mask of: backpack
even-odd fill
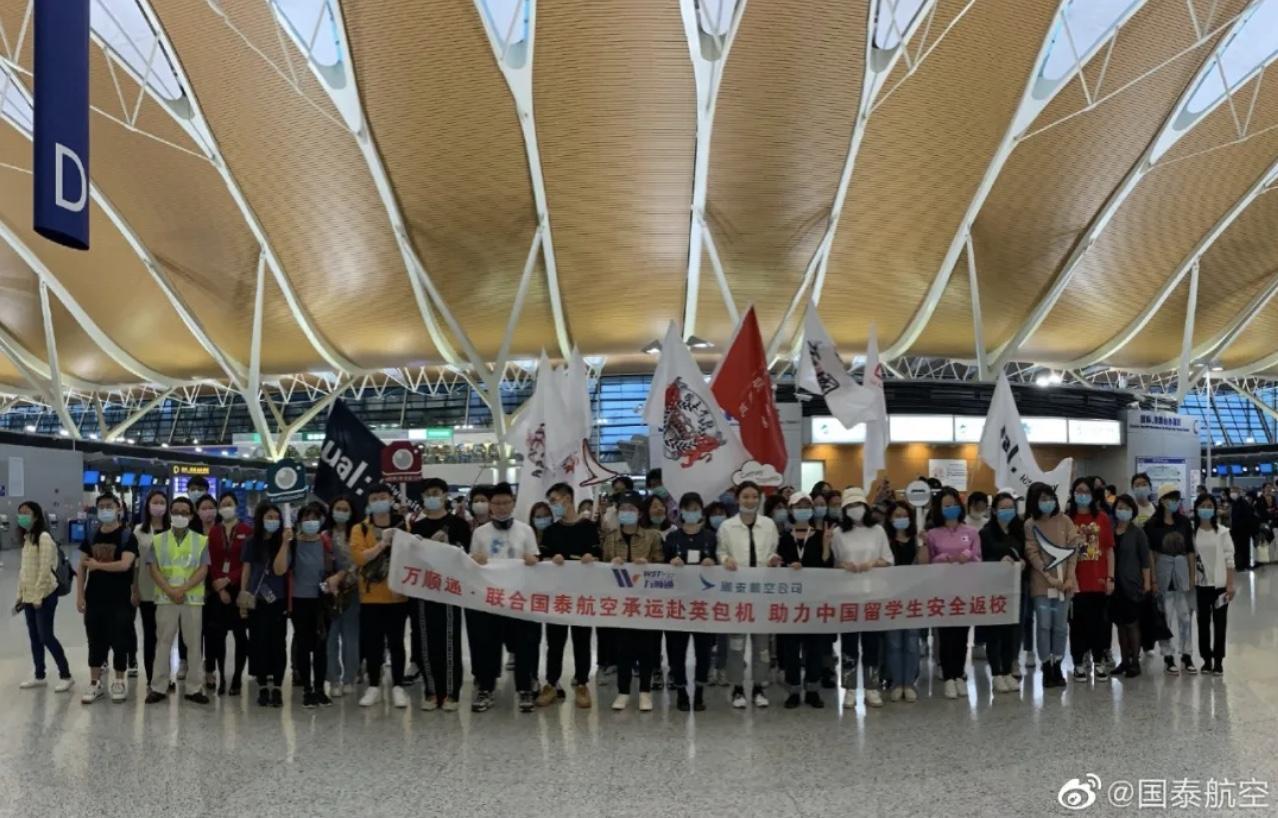
[[[57,562],[52,572],[55,578],[56,586],[56,592],[58,596],[65,596],[69,594],[72,588],[74,574],[70,562],[60,546],[54,542],[57,558]]]

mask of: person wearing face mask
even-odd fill
[[[91,685],[82,698],[83,703],[90,704],[106,694],[101,676],[110,653],[115,675],[109,686],[112,702],[123,702],[127,696],[127,658],[133,609],[130,600],[132,583],[131,574],[138,552],[136,540],[130,531],[120,524],[120,503],[114,495],[102,494],[96,501],[98,527],[90,541],[80,545],[81,556],[77,573],[77,609],[83,614],[88,644],[88,655]]]
[[[1196,578],[1196,560],[1193,528],[1189,520],[1180,512],[1181,494],[1178,484],[1166,483],[1158,488],[1159,514],[1146,523],[1144,528],[1154,560],[1155,591],[1164,614],[1169,636],[1159,641],[1167,674],[1177,675],[1182,671],[1191,674],[1197,673],[1191,654]],[[1175,664],[1178,652],[1182,661],[1179,667]]]
[[[238,697],[242,687],[242,676],[249,652],[247,625],[235,603],[242,587],[242,556],[245,545],[252,535],[252,528],[239,519],[237,496],[226,490],[216,501],[217,518],[206,525],[210,562],[204,620],[205,671],[211,685],[216,675],[216,689],[219,696],[227,693],[226,641],[228,633],[233,636],[235,652],[229,694]],[[207,497],[201,500],[200,506],[207,505]]]
[[[1113,505],[1115,517],[1115,546],[1114,550],[1116,586],[1110,601],[1111,618],[1117,627],[1122,662],[1113,672],[1131,678],[1141,675],[1141,633],[1140,618],[1142,601],[1151,590],[1150,551],[1144,530],[1134,523],[1138,504],[1132,496],[1124,494],[1117,497]]]
[[[993,502],[994,515],[980,531],[982,561],[1012,563],[1023,567],[1025,540],[1023,526],[1017,515],[1015,498],[1009,493],[998,493]],[[1018,691],[1019,685],[1012,675],[1012,667],[1018,653],[1020,623],[989,626],[985,629],[987,656],[990,668],[992,689],[997,693],[1009,693]]]
[[[32,500],[19,505],[17,512],[18,537],[22,550],[15,611],[22,609],[27,627],[35,676],[19,684],[20,690],[46,687],[45,650],[53,657],[60,679],[54,688],[55,693],[68,692],[74,684],[65,652],[54,631],[55,616],[59,596],[55,571],[59,564],[59,549],[48,530],[46,518],[42,507]]]
[[[649,505],[636,494],[622,496],[617,505],[618,529],[605,535],[601,547],[602,558],[616,567],[632,564],[640,569],[650,563],[663,562],[662,540],[656,529],[640,525],[641,510]],[[633,669],[637,663],[639,671],[639,711],[648,712],[654,708],[651,695],[655,636],[654,631],[634,629],[611,629],[616,652],[618,694],[612,705],[612,710],[624,710],[629,706]]]
[[[1136,512],[1133,522],[1138,526],[1143,527],[1149,519],[1153,518],[1157,513],[1156,496],[1149,477],[1144,471],[1134,475],[1131,479],[1131,495],[1136,503]]]
[[[1234,561],[1237,571],[1250,571],[1252,567],[1251,547],[1253,538],[1258,534],[1258,520],[1253,506],[1247,497],[1235,486],[1231,486],[1228,495],[1230,509],[1227,522],[1234,549]]]
[[[648,496],[645,501],[646,513],[641,514],[640,525],[655,531],[662,540],[677,527],[671,523],[665,497],[654,494]],[[666,688],[666,675],[663,668],[662,658],[665,640],[663,631],[656,631],[651,634],[654,653],[652,686],[654,690],[661,690]],[[659,475],[660,470],[654,470]]]
[[[1031,594],[1033,598],[1037,628],[1036,644],[1044,688],[1064,687],[1066,682],[1060,666],[1066,646],[1066,625],[1068,601],[1077,589],[1075,570],[1077,555],[1083,541],[1072,521],[1062,513],[1054,488],[1043,483],[1033,483],[1027,494],[1027,506],[1030,510],[1025,521],[1025,555],[1030,571]],[[1074,552],[1066,559],[1060,562],[1046,548],[1047,544]]]
[[[458,710],[463,674],[462,661],[462,612],[459,607],[438,602],[415,599],[410,603],[418,634],[425,643],[415,646],[423,676],[422,709],[429,712],[441,707],[446,713]],[[446,501],[447,483],[439,477],[430,477],[423,482],[423,516],[412,525],[411,533],[420,538],[455,547],[469,554],[472,532],[463,520],[448,512]]]
[[[203,665],[201,653],[201,639],[206,577],[210,563],[206,537],[189,529],[194,515],[194,506],[188,498],[178,496],[171,504],[171,528],[154,537],[146,566],[157,588],[156,600],[157,646],[163,659],[155,668],[150,691],[145,699],[148,704],[164,701],[167,697],[170,671],[168,653],[180,630],[191,636],[188,646],[190,669],[186,682],[188,690],[195,690],[185,696],[186,700],[199,704],[208,704],[209,700],[203,689]]]
[[[244,584],[237,599],[237,605],[248,612],[249,642],[253,654],[250,667],[259,686],[258,705],[264,707],[283,707],[282,690],[287,654],[286,642],[288,593],[286,577],[289,571],[293,530],[283,526],[280,508],[272,503],[262,503],[256,508],[252,536],[245,540],[241,556],[241,577]]]
[[[705,709],[704,688],[708,681],[715,639],[715,634],[666,631],[667,652],[671,667],[672,687],[677,691],[676,706],[681,711],[695,710],[699,712]],[[714,565],[717,542],[715,533],[706,525],[701,496],[696,493],[686,493],[680,499],[679,505],[681,525],[669,531],[663,543],[663,554],[667,563],[675,567]],[[690,638],[694,648],[694,696],[690,702],[687,687],[687,649]]]
[[[573,488],[566,483],[556,483],[547,493],[551,514],[558,519],[544,532],[541,543],[541,559],[561,566],[571,561],[588,564],[602,557],[598,529],[589,519],[579,518],[573,509]],[[587,626],[547,624],[545,628],[546,644],[546,680],[536,700],[538,706],[547,706],[567,697],[560,684],[563,667],[564,649],[571,633],[574,666],[573,684],[575,705],[586,710],[592,705],[588,684],[592,659],[592,629]]]
[[[777,639],[789,695],[785,702],[786,709],[796,709],[805,701],[810,707],[823,708],[824,704],[819,692],[824,671],[824,657],[830,646],[830,639],[822,634],[783,634]],[[780,538],[777,553],[783,563],[793,570],[808,568],[830,568],[833,564],[831,552],[822,532],[813,527],[813,502],[809,496],[795,493],[790,496],[789,509],[793,524]]]
[[[930,563],[948,563],[960,565],[982,561],[980,536],[978,531],[966,525],[964,505],[957,491],[951,487],[943,487],[934,505],[932,525],[925,537]],[[963,679],[967,656],[969,627],[939,627],[937,631],[939,657],[944,681],[944,696],[955,700],[964,690]]]
[[[916,685],[919,669],[920,642],[918,629],[904,629],[883,632],[883,643],[887,678],[891,701],[916,702],[918,695]],[[928,563],[929,555],[918,534],[914,508],[900,501],[893,503],[889,510],[887,527],[894,566],[924,565]]]
[[[894,565],[894,557],[886,533],[882,527],[870,523],[867,497],[863,489],[853,487],[844,491],[840,503],[843,512],[839,530],[832,537],[831,552],[834,566],[856,574]],[[850,709],[856,706],[857,668],[861,663],[864,673],[864,702],[869,707],[882,707],[880,668],[882,635],[875,631],[850,631],[840,634],[840,652],[842,660],[842,682],[845,690],[844,707]]]
[[[1235,594],[1235,557],[1234,542],[1228,529],[1221,525],[1215,499],[1208,495],[1198,499],[1195,504],[1196,527],[1194,535],[1197,616],[1198,624],[1198,641],[1203,673],[1222,677],[1225,652],[1228,606]]]
[[[207,493],[194,500],[196,510],[196,514],[191,523],[192,531],[203,534],[207,539],[214,526],[217,516],[217,499]],[[217,682],[209,650],[206,644],[202,644],[202,653],[204,657],[205,669],[204,677],[206,690],[212,691],[216,688]],[[186,666],[185,636],[180,635],[179,643],[182,666],[179,672],[179,681],[185,678]],[[205,632],[208,630],[210,617],[209,605],[218,599],[216,594],[206,594],[206,605],[203,619]],[[199,637],[203,642],[205,634],[202,632]],[[208,573],[212,576],[212,564]]]
[[[298,530],[291,546],[287,583],[290,615],[293,625],[295,652],[294,671],[300,675],[303,689],[303,707],[307,709],[331,705],[332,701],[325,692],[327,663],[326,644],[328,622],[323,599],[329,590],[328,580],[343,571],[349,570],[350,565],[339,564],[332,550],[330,539],[322,530],[327,511],[320,502],[310,502],[302,508],[298,517]]]
[[[984,528],[989,519],[989,496],[983,491],[973,491],[968,495],[966,503],[967,508],[966,523],[979,532]],[[972,659],[986,659],[987,626],[977,626],[973,631]]]
[[[468,498],[469,502],[470,520],[472,531],[476,528],[487,523],[490,517],[491,486],[476,485],[471,490]]]
[[[405,521],[393,512],[393,492],[390,486],[379,484],[369,489],[368,496],[368,517],[351,531],[351,547],[353,560],[360,576],[360,641],[367,681],[367,688],[359,701],[361,707],[370,707],[382,701],[381,687],[383,658],[389,653],[392,673],[391,700],[395,708],[408,708],[409,699],[404,689],[406,656],[404,641],[409,606],[405,597],[391,590],[389,584],[390,540],[385,533],[407,528]],[[472,512],[476,505],[472,494]]]
[[[786,499],[778,493],[767,497],[764,502],[764,514],[772,520],[776,526],[779,534],[784,534],[789,527],[791,522],[790,514]]]
[[[1074,668],[1073,675],[1074,682],[1086,682],[1089,677],[1088,653],[1098,682],[1108,680],[1110,671],[1106,658],[1110,650],[1112,635],[1108,613],[1109,597],[1115,589],[1115,562],[1112,524],[1108,515],[1102,511],[1093,488],[1095,481],[1080,478],[1074,481],[1068,506],[1069,515],[1083,541],[1083,547],[1078,551],[1075,569],[1077,589],[1072,601],[1069,639]]]
[[[737,487],[739,512],[721,525],[717,533],[717,559],[728,571],[735,571],[739,567],[778,567],[782,562],[776,551],[780,535],[773,520],[762,513],[761,490],[753,481],[743,481]],[[729,638],[727,671],[733,688],[731,700],[733,708],[742,709],[749,705],[744,688],[747,642],[749,642],[751,675],[753,683],[752,698],[755,707],[767,707],[769,703],[763,689],[769,664],[768,635],[756,634],[731,634]]]
[[[520,711],[526,713],[535,710],[534,682],[537,660],[537,623],[473,609],[467,611],[467,623],[471,641],[471,654],[477,692],[472,705],[472,712],[483,712],[492,708],[493,692],[501,672],[501,651],[506,635],[514,649],[515,667],[515,684]],[[535,534],[529,525],[513,518],[515,502],[514,492],[508,483],[499,483],[492,490],[492,520],[474,531],[471,542],[470,557],[480,566],[486,565],[490,559],[521,560],[529,567],[538,565],[539,557]]]
[[[728,683],[726,668],[727,664],[728,638],[726,634],[717,634],[713,636],[711,664],[706,683],[711,686],[726,687]],[[716,499],[707,504],[702,511],[708,532],[716,536],[719,528],[730,516],[722,501]]]
[[[153,546],[153,538],[170,527],[167,494],[161,489],[153,489],[143,502],[144,518],[134,528],[133,532],[138,544],[139,556],[135,562],[132,596],[141,618],[143,651],[143,667],[148,690],[152,680],[157,647],[156,610],[156,587],[148,569],[144,567]]]
[[[360,622],[359,579],[352,570],[340,577],[328,580],[333,598],[327,640],[327,669],[326,676],[329,681],[329,696],[333,698],[353,694],[358,677],[360,660],[359,637]],[[351,547],[351,532],[356,523],[355,503],[351,497],[343,495],[333,500],[329,510],[328,531],[335,561],[339,564],[354,565]],[[458,516],[458,521],[469,531],[469,526]]]
[[[659,467],[649,470],[646,476],[646,487],[650,497],[660,498],[666,510],[667,521],[672,524],[678,520],[678,509],[676,500],[670,494],[663,482],[662,471]]]
[[[612,480],[611,487],[611,494],[603,496],[601,500],[600,518],[601,536],[618,528],[616,505],[620,498],[634,491],[634,482],[628,475],[619,475]]]
[[[206,478],[197,475],[190,478],[187,483],[186,495],[198,511],[198,505],[201,499],[209,494],[209,484]],[[207,533],[203,528],[203,522],[198,513],[191,521],[191,530],[201,534]]]

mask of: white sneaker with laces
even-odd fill
[[[391,692],[392,705],[397,708],[407,708],[409,705],[409,699],[403,688],[399,686],[393,686]]]
[[[890,693],[890,700],[893,702],[899,702],[903,700],[904,696],[904,687],[898,686],[892,689]]]
[[[946,698],[953,699],[958,698],[958,691],[956,681],[951,679],[944,682],[944,694]]]
[[[102,697],[104,693],[102,686],[100,682],[92,682],[90,686],[82,696],[80,701],[84,704],[90,704],[96,701]]]
[[[357,703],[362,707],[368,707],[376,704],[380,702],[382,698],[380,687],[368,687]]]
[[[843,705],[844,709],[854,709],[856,706],[856,687],[844,687],[844,698]]]
[[[121,679],[117,679],[110,684],[110,695],[112,701],[117,703],[125,701],[127,697],[127,683]]]
[[[877,689],[872,688],[865,691],[865,700],[868,707],[881,707],[883,703],[880,691]]]
[[[22,689],[30,689],[46,687],[47,685],[47,680],[42,678],[31,678],[20,683],[19,688]]]
[[[62,693],[70,691],[74,684],[74,680],[70,678],[65,679],[60,679],[54,687],[54,693]]]
[[[639,703],[638,708],[640,712],[651,712],[653,709],[653,701],[651,693],[640,692],[639,697]]]
[[[438,709],[438,703],[434,693],[428,693],[423,696],[420,708],[423,711],[431,712]]]
[[[769,701],[761,689],[753,693],[753,703],[756,708],[765,708],[769,706]]]
[[[917,702],[918,696],[917,689],[912,686],[907,686],[904,690],[904,701],[908,703],[913,703]]]
[[[614,700],[611,707],[615,711],[620,711],[625,710],[628,706],[630,696],[627,694],[618,694]]]
[[[732,708],[743,709],[747,707],[748,701],[743,691],[734,691],[731,701]]]

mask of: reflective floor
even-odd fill
[[[1198,807],[1208,807],[1208,779],[1215,779],[1216,807],[1245,796],[1256,802],[1259,784],[1239,789],[1239,781],[1269,779],[1262,813],[1278,814],[1278,565],[1244,576],[1230,614],[1226,676],[1166,677],[1157,657],[1146,660],[1147,675],[1132,681],[1078,684],[1044,695],[1034,676],[1020,694],[992,696],[985,662],[970,666],[966,699],[945,700],[936,681],[924,682],[919,703],[842,710],[839,691],[825,691],[826,709],[783,710],[777,685],[769,710],[732,711],[725,688],[714,688],[706,713],[680,714],[663,691],[653,714],[576,709],[569,703],[527,714],[517,713],[507,677],[499,691],[499,708],[483,714],[360,709],[350,697],[329,710],[303,711],[296,695],[282,710],[258,710],[247,698],[226,699],[204,708],[175,701],[145,708],[133,690],[126,704],[78,702],[87,682],[85,638],[72,604],[60,604],[56,621],[78,684],[72,694],[17,689],[32,670],[23,618],[5,618],[0,634],[0,816],[156,816],[490,815],[621,816],[708,815],[1063,815],[1056,798],[1066,780],[1094,774],[1102,781],[1090,814],[1110,812],[1109,791],[1115,780],[1182,780],[1182,800],[1197,788]],[[0,598],[14,598],[17,554],[8,551],[0,575]],[[1175,801],[1175,784],[1167,784],[1168,806]]]

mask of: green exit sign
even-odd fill
[[[451,441],[453,437],[453,429],[450,427],[428,427],[426,430],[426,439],[433,441]]]

